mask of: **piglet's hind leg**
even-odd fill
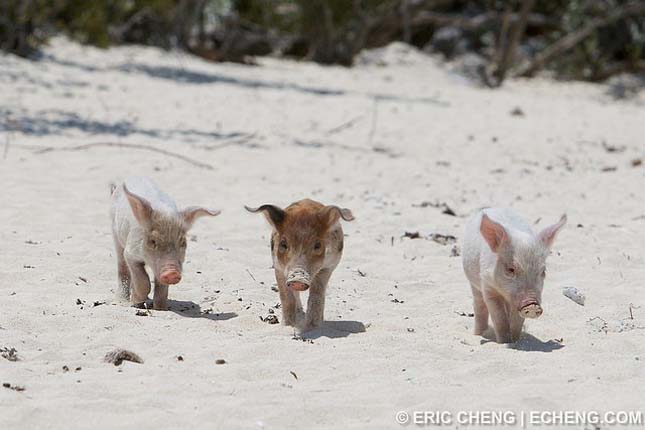
[[[130,300],[131,278],[130,271],[124,256],[124,249],[117,243],[115,238],[115,244],[117,259],[118,285],[116,294],[119,299]]]
[[[476,287],[471,284],[471,286],[473,297],[473,305],[475,322],[474,331],[474,335],[482,335],[488,327],[489,312],[485,302],[482,294]]]

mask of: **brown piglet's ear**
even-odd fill
[[[153,210],[150,203],[145,199],[129,191],[126,185],[124,183],[123,189],[127,198],[133,213],[138,222],[142,225],[148,225],[150,222]]]
[[[222,212],[218,210],[213,210],[206,208],[198,206],[191,206],[184,209],[181,213],[185,223],[188,228],[192,227],[193,223],[198,219],[205,216],[209,216],[213,217],[218,215]]]
[[[257,213],[262,212],[266,218],[273,227],[277,229],[284,221],[286,217],[286,212],[282,209],[274,205],[265,204],[257,208],[253,208],[248,206],[244,206],[246,210],[252,213]]]
[[[328,226],[331,226],[335,223],[341,218],[346,221],[352,221],[355,219],[350,209],[345,208],[341,208],[337,206],[329,205],[331,206],[325,206],[322,210],[323,216],[326,220]]]
[[[486,241],[493,252],[497,253],[500,246],[507,238],[507,233],[504,227],[500,224],[492,220],[484,213],[481,220],[480,230],[481,234]]]

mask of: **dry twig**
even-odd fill
[[[94,147],[115,147],[135,149],[145,150],[159,153],[171,157],[176,158],[198,167],[209,170],[214,170],[213,166],[177,153],[147,145],[141,144],[130,144],[118,142],[96,142],[74,146],[58,147],[47,147],[36,150],[35,153],[39,154],[57,151],[76,151],[90,149]]]

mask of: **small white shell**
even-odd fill
[[[585,300],[585,295],[575,287],[566,287],[562,289],[562,292],[564,296],[570,299],[579,305],[584,306]]]

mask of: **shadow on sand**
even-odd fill
[[[339,338],[346,337],[352,334],[362,333],[366,331],[365,325],[361,322],[357,321],[323,321],[322,326],[316,329],[301,334],[303,339],[316,339],[321,337],[334,338]]]
[[[150,77],[169,80],[176,82],[192,84],[204,84],[223,83],[244,88],[259,89],[289,90],[302,93],[323,96],[337,96],[350,95],[367,97],[377,101],[411,102],[418,103],[426,103],[446,107],[450,106],[449,102],[430,97],[404,97],[392,94],[376,93],[365,93],[340,89],[306,86],[294,83],[275,81],[265,81],[253,79],[244,79],[218,74],[201,72],[180,67],[156,66],[134,63],[128,63],[118,67],[121,72],[144,74]]]
[[[129,63],[121,66],[119,70],[126,73],[141,73],[150,77],[175,81],[176,82],[192,84],[202,84],[223,83],[247,88],[256,89],[260,88],[282,90],[290,90],[317,95],[341,95],[346,94],[344,90],[329,89],[320,87],[303,86],[291,83],[275,82],[271,82],[252,79],[242,79],[225,75],[212,73],[208,73],[187,69],[182,67],[160,66],[152,66],[143,64]]]
[[[235,312],[213,313],[209,309],[205,310],[201,309],[200,305],[192,301],[168,300],[169,306],[168,310],[184,317],[193,318],[204,318],[216,321],[222,321],[231,319],[236,317],[239,315]]]
[[[41,110],[31,114],[27,114],[0,109],[0,114],[4,116],[10,116],[12,120],[12,130],[18,131],[24,134],[36,136],[61,135],[71,131],[78,131],[93,135],[110,135],[120,137],[126,137],[132,135],[138,135],[158,139],[173,139],[189,142],[199,140],[222,140],[247,139],[252,138],[252,134],[237,131],[227,132],[200,130],[188,128],[184,129],[160,129],[138,127],[133,121],[127,120],[112,122],[106,122],[83,117],[75,112],[55,109]]]
[[[547,341],[543,341],[530,334],[523,333],[519,341],[509,345],[509,348],[521,351],[552,352],[559,349],[564,348],[564,345],[556,340],[551,339]]]
[[[535,352],[552,352],[565,347],[561,342],[554,340],[543,341],[530,334],[523,332],[519,340],[513,343],[507,344],[508,348],[520,351]],[[492,329],[490,327],[483,335],[484,339],[480,340],[481,345],[491,342],[495,342],[495,335]]]

